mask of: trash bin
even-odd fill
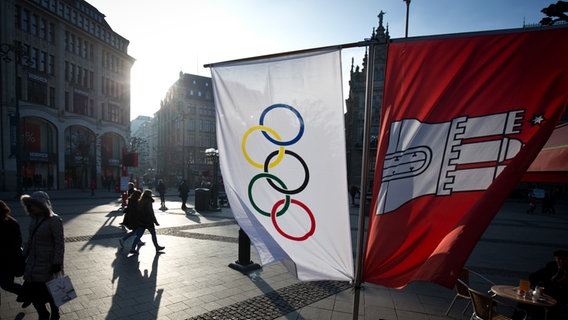
[[[204,188],[199,188],[195,189],[195,210],[199,211],[203,210],[207,210],[209,207],[210,193],[210,189]]]

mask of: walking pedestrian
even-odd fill
[[[15,283],[14,280],[16,276],[21,276],[23,272],[23,265],[24,261],[22,249],[22,237],[19,223],[10,214],[11,210],[7,204],[0,200],[0,258],[2,262],[0,265],[0,287],[4,290],[18,295],[21,293],[22,287],[19,283]]]
[[[126,209],[128,204],[128,200],[131,195],[132,195],[136,188],[133,182],[129,182],[127,186],[127,190],[123,192],[121,196],[122,200],[121,208],[123,212],[126,212]],[[124,221],[125,220],[119,224],[123,225]]]
[[[351,197],[351,201],[353,206],[356,206],[356,202],[355,204],[357,194],[359,194],[359,189],[356,185],[352,185],[350,188],[349,192]]]
[[[124,249],[124,242],[129,238],[135,235],[137,230],[139,226],[138,221],[138,202],[142,194],[140,190],[136,189],[128,199],[128,203],[126,208],[124,217],[122,225],[130,230],[125,236],[119,239],[120,247]],[[142,241],[138,241],[138,247],[146,244]]]
[[[123,217],[123,221],[119,224],[122,225],[120,226],[127,227],[125,224],[127,219],[127,215],[128,207],[130,203],[130,200],[135,191],[140,189],[136,189],[133,182],[129,182],[127,190],[122,194],[122,203],[123,201],[122,208],[123,206],[122,211],[125,213]],[[138,200],[137,198],[136,201]]]
[[[182,210],[186,210],[187,208],[186,204],[188,197],[189,192],[189,188],[186,182],[186,180],[182,180],[178,188],[179,194],[180,198],[181,196],[182,204]]]
[[[50,320],[60,319],[59,310],[49,292],[46,283],[54,278],[55,275],[63,270],[64,254],[65,250],[64,239],[64,232],[62,220],[53,210],[50,199],[47,193],[43,191],[37,191],[29,195],[24,195],[20,198],[22,205],[31,218],[29,226],[29,230],[28,240],[24,248],[24,254],[27,258],[24,274],[24,283],[22,293],[23,297],[21,300],[32,303],[38,314],[40,320]],[[50,311],[46,307],[46,303],[50,305]]]
[[[535,212],[536,206],[536,197],[533,191],[531,190],[528,195],[529,205],[529,207],[526,212],[529,214],[533,214]]]
[[[96,181],[93,179],[91,182],[90,186],[91,192],[91,196],[94,196],[96,187]]]
[[[151,235],[153,243],[157,253],[165,249],[165,247],[158,244],[156,233],[155,226],[159,226],[153,208],[153,204],[154,200],[152,197],[152,192],[150,189],[146,189],[139,200],[138,207],[138,227],[136,233],[136,238],[135,238],[131,248],[130,253],[134,254],[138,252],[136,249],[141,237],[146,229],[149,231]]]
[[[160,208],[160,210],[167,210],[167,208],[165,204],[165,199],[166,187],[164,182],[163,179],[159,179],[157,186],[157,190],[159,194],[161,203]]]
[[[547,191],[543,199],[542,204],[542,212],[545,214],[554,214],[555,212],[555,200],[552,194],[552,193]]]

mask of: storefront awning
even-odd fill
[[[564,123],[556,127],[549,139],[529,168],[521,180],[527,182],[543,182],[564,183],[568,183],[568,123]]]

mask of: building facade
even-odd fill
[[[345,124],[346,144],[346,151],[348,182],[349,186],[354,186],[359,187],[361,182],[361,176],[363,145],[363,141],[365,114],[365,105],[367,81],[367,60],[370,58],[366,52],[361,69],[352,62],[349,84],[349,96],[346,102]],[[388,30],[383,27],[383,17],[384,13],[379,13],[379,25],[377,29],[373,31],[371,38],[378,41],[379,45],[375,46],[374,69],[372,74],[373,78],[373,91],[371,107],[370,149],[368,159],[369,163],[368,167],[369,171],[367,185],[368,191],[372,190],[377,148],[384,84],[385,67],[386,63],[387,42],[389,38]]]
[[[155,152],[157,144],[157,133],[155,123],[153,118],[149,116],[139,116],[131,121],[131,137],[129,150],[138,154],[138,162],[136,167],[129,168],[129,172],[137,183],[139,188],[155,188],[155,170],[157,166],[157,160]]]
[[[213,173],[213,161],[204,153],[207,148],[217,148],[214,98],[211,78],[180,72],[178,80],[171,86],[162,102],[159,110],[155,115],[155,124],[157,128],[157,163],[156,178],[164,180],[169,187],[174,186],[184,179],[188,182],[191,187],[195,187],[206,181],[211,181]]]
[[[0,64],[0,111],[1,137],[0,155],[1,159],[0,190],[10,190],[87,188],[94,180],[97,185],[115,183],[122,174],[121,157],[129,137],[130,115],[130,70],[135,60],[127,54],[129,41],[113,31],[105,20],[105,16],[87,2],[80,0],[5,0],[0,2],[1,25],[0,32],[1,55]]]

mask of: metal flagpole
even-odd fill
[[[361,166],[361,173],[359,209],[358,231],[356,259],[355,281],[354,286],[354,299],[352,315],[354,320],[358,318],[360,295],[362,279],[363,249],[365,218],[365,213],[367,210],[367,205],[366,200],[367,190],[369,154],[372,103],[374,82],[373,74],[375,58],[375,49],[376,43],[370,43],[368,47],[369,49],[367,60],[365,110],[363,140],[363,146]]]

